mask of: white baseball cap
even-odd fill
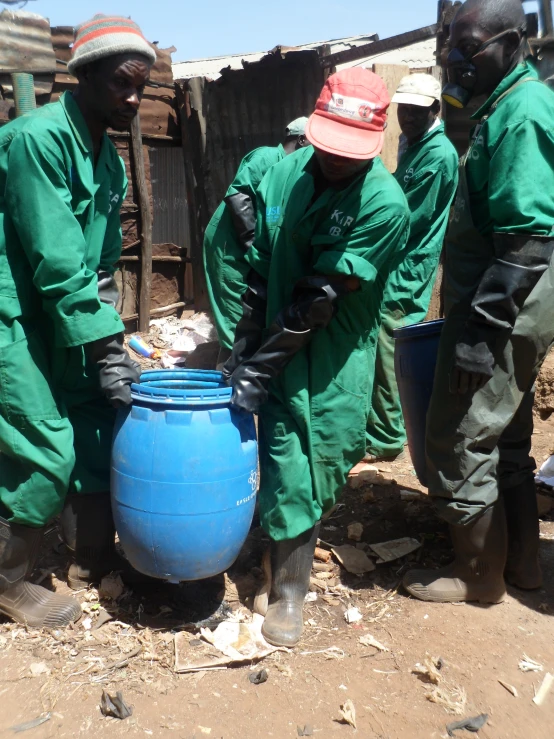
[[[304,135],[306,126],[308,119],[307,117],[301,117],[296,119],[289,124],[286,129],[286,135],[287,137]]]
[[[438,80],[429,74],[423,73],[416,73],[406,76],[402,79],[397,90],[392,99],[393,103],[405,104],[426,107],[430,107],[436,101],[441,100],[441,86]]]

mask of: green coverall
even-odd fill
[[[374,456],[394,456],[402,452],[406,439],[406,435],[394,369],[394,348],[393,329],[423,321],[427,314],[449,217],[450,207],[455,194],[458,181],[458,157],[456,151],[444,133],[444,124],[440,121],[437,126],[428,131],[421,140],[408,148],[401,158],[394,176],[406,195],[411,214],[407,254],[399,266],[392,270],[386,285],[375,367],[375,380],[367,428],[367,451]]]
[[[231,350],[233,346],[236,326],[242,315],[242,304],[241,299],[246,289],[246,278],[250,268],[245,259],[245,248],[238,239],[230,212],[223,200],[214,213],[205,231],[203,257],[208,293],[220,344],[225,349]],[[234,179],[226,193],[225,198],[239,193],[248,194],[255,206],[257,189],[267,171],[286,156],[283,146],[273,147],[261,147],[250,152],[242,161]]]
[[[536,81],[519,84],[524,79],[538,80],[532,64],[522,63],[506,76],[492,95],[474,115],[482,123],[474,131],[472,144],[462,166],[453,219],[446,241],[445,281],[446,320],[441,339],[434,388],[427,420],[427,454],[429,485],[440,515],[451,524],[466,524],[497,500],[498,492],[516,486],[527,479],[534,468],[534,460],[530,457],[534,382],[542,362],[554,340],[554,268],[552,261],[522,307],[511,334],[494,347],[495,364],[493,377],[479,390],[462,395],[449,393],[449,381],[454,351],[471,309],[471,301],[493,256],[492,232],[545,235],[552,235],[554,223],[554,93],[545,85]]]
[[[394,255],[405,247],[409,229],[409,211],[404,194],[378,157],[348,185],[329,186],[314,201],[314,166],[316,162],[313,147],[308,147],[288,156],[268,172],[258,189],[258,222],[254,246],[248,251],[247,260],[268,282],[268,326],[279,312],[291,303],[294,284],[303,277],[314,275],[354,275],[361,281],[361,289],[339,299],[337,313],[326,328],[316,332],[308,346],[297,353],[279,377],[269,384],[269,401],[261,406],[259,415],[261,476],[259,498],[262,527],[276,541],[294,538],[313,526],[334,504],[352,467],[365,456],[365,437],[383,289]]]
[[[85,122],[70,92],[57,101],[0,128],[0,514],[12,523],[41,527],[60,511],[69,488],[78,493],[109,491],[110,451],[115,412],[101,396],[95,367],[85,366],[83,344],[125,330],[115,309],[98,299],[97,269],[113,272],[121,251],[120,206],[125,196],[127,183],[123,163],[106,135],[95,167],[92,141]]]

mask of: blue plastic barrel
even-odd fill
[[[407,435],[409,450],[416,474],[421,484],[427,486],[425,451],[426,419],[433,386],[439,342],[444,320],[440,319],[411,325],[394,330],[395,348],[395,370]]]
[[[120,412],[116,426],[112,456],[112,506],[118,535],[125,554],[133,566],[142,573],[172,582],[203,579],[225,571],[236,559],[249,531],[254,513],[257,484],[257,442],[253,416],[236,410],[230,406],[231,388],[223,384],[221,372],[193,370],[162,370],[143,373],[139,384],[132,385],[132,408]]]

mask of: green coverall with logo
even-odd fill
[[[441,516],[452,524],[466,524],[497,500],[499,491],[511,489],[530,477],[535,463],[530,456],[534,383],[542,363],[554,339],[554,267],[552,261],[524,303],[509,334],[500,336],[493,348],[494,360],[493,376],[481,389],[461,395],[450,393],[449,380],[455,348],[463,334],[472,310],[471,304],[487,269],[495,257],[492,233],[549,236],[554,231],[554,92],[538,81],[536,71],[530,63],[522,63],[506,76],[492,95],[472,117],[481,123],[474,130],[472,143],[460,169],[460,183],[451,227],[446,240],[445,280],[445,306],[447,315],[441,339],[433,393],[427,421],[427,454],[429,487]]]
[[[427,314],[449,217],[450,208],[458,183],[458,155],[444,133],[444,123],[438,122],[421,140],[408,148],[400,159],[395,177],[406,196],[410,210],[410,234],[405,257],[399,266],[392,271],[386,285],[382,313],[382,319],[375,364],[375,379],[367,428],[367,451],[376,456],[393,456],[402,452],[406,439],[406,435],[394,369],[394,329],[425,320]]]
[[[250,268],[245,259],[245,248],[239,240],[231,215],[224,199],[217,208],[206,228],[204,240],[204,264],[208,293],[220,344],[225,349],[231,350],[233,346],[236,326],[242,315],[242,306],[241,299],[246,289],[246,278]],[[225,198],[240,193],[247,194],[255,205],[256,191],[267,170],[286,156],[283,146],[274,147],[260,147],[249,153],[242,161],[234,179],[226,193]]]
[[[317,274],[356,276],[362,288],[338,299],[338,310],[327,327],[316,332],[308,345],[299,351],[278,377],[269,384],[269,401],[261,406],[259,415],[261,476],[259,499],[262,526],[274,541],[293,539],[312,527],[335,503],[351,469],[365,454],[365,431],[372,388],[376,346],[384,284],[395,255],[406,247],[409,228],[409,211],[404,195],[379,158],[345,186],[329,186],[314,198],[315,153],[310,146],[287,157],[268,172],[258,191],[258,222],[255,243],[246,258],[255,270],[268,280],[267,325],[291,302],[294,284],[301,278]]]
[[[109,461],[115,413],[101,395],[96,368],[85,363],[83,344],[124,331],[124,327],[114,307],[99,300],[97,270],[113,273],[121,251],[120,206],[125,197],[127,182],[123,163],[106,134],[96,164],[89,130],[71,94],[66,92],[60,100],[0,128],[0,515],[11,522],[40,528],[61,510],[68,490],[85,493],[109,491]]]

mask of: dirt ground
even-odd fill
[[[178,675],[173,670],[173,637],[177,631],[190,631],[190,651],[199,648],[198,625],[214,625],[221,619],[250,605],[261,576],[259,565],[265,542],[260,529],[254,528],[235,567],[227,575],[205,582],[127,590],[114,601],[93,588],[78,595],[88,613],[72,629],[40,633],[0,621],[0,736],[13,736],[13,727],[50,715],[47,721],[24,732],[35,739],[81,736],[96,737],[133,736],[228,739],[357,736],[369,739],[436,739],[447,737],[446,724],[459,719],[486,713],[489,721],[477,734],[483,739],[551,739],[554,735],[554,690],[539,708],[532,700],[547,671],[554,673],[554,523],[551,512],[543,516],[541,544],[545,581],[544,589],[529,594],[511,588],[505,603],[493,606],[429,604],[410,599],[398,588],[402,574],[416,562],[433,565],[448,561],[450,554],[445,528],[437,522],[426,497],[406,494],[421,491],[409,460],[379,467],[388,484],[347,489],[340,505],[322,529],[323,548],[347,542],[347,525],[358,521],[364,526],[360,546],[411,535],[423,542],[423,547],[408,557],[388,564],[378,564],[375,571],[361,577],[348,574],[336,564],[326,573],[314,573],[312,589],[318,598],[305,606],[305,635],[296,650],[272,654],[258,666]],[[34,580],[63,592],[66,557],[54,526],[49,532]],[[134,711],[126,720],[103,717],[99,708],[102,691],[121,692]],[[537,419],[533,450],[539,464],[554,450],[554,419]],[[427,659],[439,664],[438,686],[412,670]],[[350,700],[356,708],[356,729],[341,720],[340,707]],[[263,667],[268,671],[268,681],[256,686],[248,680],[251,670]],[[539,671],[523,672],[518,665],[525,655],[543,666]],[[348,625],[343,614],[350,605],[359,608],[363,619]],[[430,699],[433,695],[458,705],[459,716]],[[372,635],[387,651],[361,644],[360,637]],[[108,612],[112,620],[95,629]],[[473,736],[462,730],[455,736]]]

